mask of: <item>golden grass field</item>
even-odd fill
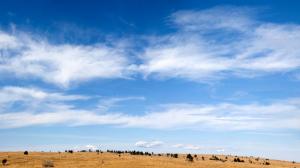
[[[120,158],[118,154],[110,153],[106,153],[106,152],[98,154],[95,152],[76,152],[72,154],[71,153],[39,152],[29,152],[29,155],[24,155],[23,152],[1,152],[0,157],[1,161],[5,158],[8,160],[7,165],[3,166],[2,163],[0,167],[11,168],[42,168],[45,161],[48,160],[53,163],[55,168],[153,168],[201,168],[300,168],[300,164],[286,161],[268,160],[270,163],[270,165],[262,165],[267,160],[263,159],[259,159],[259,161],[256,161],[255,158],[249,157],[238,157],[246,161],[242,163],[233,162],[233,156],[229,156],[226,162],[210,160],[211,155],[197,155],[197,159],[192,162],[186,161],[186,155],[180,155],[179,158],[172,158],[165,155],[161,156],[139,156],[127,154],[121,154]],[[225,156],[217,155],[220,158],[225,159]],[[202,160],[201,156],[205,156],[205,161]],[[249,163],[251,159],[253,163]]]

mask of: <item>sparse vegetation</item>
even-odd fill
[[[97,168],[139,168],[143,167],[164,168],[194,168],[198,167],[209,168],[260,168],[264,167],[275,168],[293,168],[295,167],[300,168],[300,164],[296,162],[284,162],[276,160],[271,160],[262,159],[258,162],[256,162],[254,157],[241,157],[227,156],[227,160],[226,164],[219,161],[225,160],[226,156],[222,155],[201,155],[197,154],[198,161],[193,153],[188,155],[180,154],[165,153],[158,154],[142,151],[122,151],[114,150],[110,153],[105,152],[99,156],[96,150],[93,152],[76,152],[71,155],[67,149],[66,153],[50,152],[28,152],[31,154],[27,157],[23,157],[23,152],[13,152],[9,153],[5,152],[0,153],[0,157],[3,162],[0,167],[15,168],[32,168],[36,167],[43,168],[54,168],[52,167],[65,168],[69,167],[72,168],[80,167]],[[238,164],[234,162],[228,162],[228,160],[233,161],[234,159],[239,160],[245,160],[246,163]],[[248,163],[251,159],[252,164]],[[213,157],[213,161],[209,159]],[[7,159],[6,162],[2,160]]]
[[[235,159],[234,157],[234,162],[244,162],[244,160],[243,160],[238,157],[236,157]]]
[[[28,155],[29,154],[28,151],[24,151],[24,155]]]
[[[267,161],[263,164],[266,165],[270,165],[270,162],[267,162]]]
[[[209,159],[212,160],[213,160],[225,162],[226,160],[220,158],[214,155],[211,155],[213,156]]]
[[[217,156],[213,155],[212,156],[210,159],[211,160],[220,160]]]
[[[178,154],[171,154],[171,157],[176,158],[178,158]]]
[[[2,165],[5,166],[6,165],[8,160],[7,159],[3,159],[2,161]]]
[[[186,159],[188,161],[193,162],[194,160],[193,161],[193,156],[191,154],[187,154]]]

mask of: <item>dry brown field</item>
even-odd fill
[[[234,156],[228,156],[225,162],[220,161],[210,160],[211,155],[204,155],[198,154],[194,161],[190,162],[186,160],[186,155],[179,155],[179,158],[172,158],[165,155],[161,156],[141,156],[126,154],[122,154],[120,155],[112,153],[106,153],[106,152],[98,154],[95,152],[74,152],[73,154],[69,153],[47,152],[29,152],[29,155],[24,155],[23,152],[1,152],[0,157],[1,161],[6,158],[8,160],[7,165],[1,165],[0,167],[11,168],[43,168],[43,164],[46,161],[52,162],[55,168],[300,168],[300,164],[286,161],[260,159],[257,161],[252,157],[238,157],[246,162],[242,163],[233,162]],[[220,158],[225,160],[226,156],[222,155],[216,155]],[[271,165],[263,165],[267,160]],[[202,160],[202,156],[204,156],[205,160]]]

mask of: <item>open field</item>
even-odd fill
[[[29,152],[29,155],[24,155],[23,152],[0,152],[0,160],[7,159],[7,165],[1,165],[0,167],[13,168],[42,168],[46,160],[53,163],[55,168],[149,168],[153,167],[158,168],[182,168],[186,167],[191,168],[265,168],[300,168],[300,164],[284,161],[259,159],[258,161],[252,157],[238,157],[246,162],[233,162],[234,156],[227,156],[217,155],[217,157],[225,161],[209,160],[212,155],[199,155],[195,158],[193,162],[186,161],[186,155],[181,155],[177,158],[172,158],[165,155],[159,156],[146,156],[123,154],[107,153],[106,152],[97,154],[96,152],[74,152],[73,154],[69,153],[41,152]],[[267,161],[271,165],[264,165]],[[204,160],[201,158],[204,157]]]

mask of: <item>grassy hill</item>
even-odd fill
[[[300,164],[286,161],[272,160],[250,157],[238,157],[240,161],[245,161],[243,162],[234,162],[235,156],[216,155],[214,158],[212,155],[204,155],[198,154],[197,157],[193,155],[193,161],[189,161],[186,159],[186,155],[181,154],[177,158],[169,157],[165,154],[148,156],[143,155],[132,155],[127,153],[123,154],[112,153],[80,152],[69,153],[61,152],[63,153],[53,152],[30,152],[27,156],[22,152],[0,152],[0,160],[7,159],[6,165],[1,165],[0,167],[15,168],[40,168],[48,166],[53,166],[56,168],[153,168],[194,168],[265,168],[300,168]],[[268,161],[269,165],[265,165]]]

